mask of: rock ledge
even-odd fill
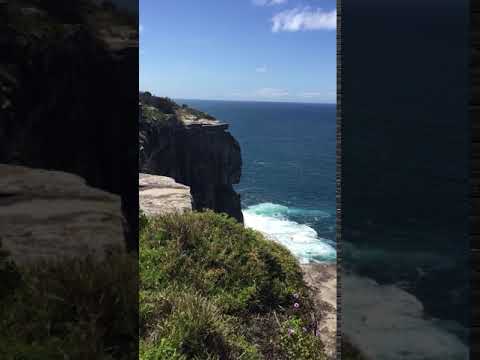
[[[2,246],[10,253],[12,260],[19,264],[47,260],[54,260],[91,255],[101,258],[107,253],[115,248],[125,251],[125,243],[121,202],[119,196],[88,186],[83,178],[69,173],[0,164],[0,234]]]
[[[189,187],[175,182],[172,178],[161,176],[140,173],[139,178],[139,193],[140,207],[147,216],[152,216],[170,213],[181,213],[192,210],[192,199]]]

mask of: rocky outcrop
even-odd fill
[[[167,177],[145,174],[140,174],[139,179],[139,191],[140,209],[148,216],[162,215],[169,213],[181,213],[192,210],[192,199],[189,187],[181,184],[176,183],[173,179]]]
[[[35,261],[61,259],[91,255],[100,259],[113,249],[125,250],[122,210],[119,196],[87,186],[83,178],[68,173],[42,170],[16,166],[0,165],[0,222],[2,246],[9,252],[15,262],[21,264]]]
[[[123,210],[129,225],[130,247],[136,248],[138,234],[138,186],[137,149],[130,144],[137,142],[138,126],[134,120],[138,113],[138,33],[135,21],[109,10],[102,9],[83,1],[64,2],[59,0],[39,1],[24,0],[0,4],[0,46],[2,57],[0,68],[0,163],[14,164],[38,168],[52,169],[76,174],[85,179],[89,185],[121,196]]]
[[[317,314],[317,334],[321,339],[325,347],[325,352],[330,360],[336,359],[337,347],[336,349],[337,331],[337,266],[335,263],[331,264],[324,263],[322,264],[302,264],[301,266],[305,283],[309,286],[314,302]]]
[[[240,181],[242,163],[240,146],[234,137],[227,131],[228,125],[220,122],[208,115],[186,107],[180,107],[167,101],[162,102],[145,99],[141,94],[139,135],[140,139],[139,166],[142,172],[170,177],[179,183],[184,184],[190,187],[193,200],[193,209],[199,209],[208,208],[218,212],[226,213],[243,223],[243,216],[241,210],[240,196],[233,190],[233,185]]]

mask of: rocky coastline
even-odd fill
[[[194,210],[209,209],[221,213],[225,213],[243,223],[240,198],[232,186],[240,181],[242,162],[240,146],[236,140],[228,131],[228,124],[222,123],[210,116],[185,106],[180,106],[169,99],[156,97],[148,93],[140,93],[139,112],[139,166],[140,172],[155,175],[170,177],[178,183],[188,186],[191,191]]]
[[[219,212],[223,212],[240,221],[243,220],[239,195],[234,192],[233,185],[239,182],[241,174],[241,156],[239,144],[228,131],[228,124],[222,123],[208,115],[187,107],[178,105],[169,99],[156,97],[148,93],[140,93],[139,164],[141,171],[139,182],[140,207],[146,215],[160,215],[170,213],[183,213],[187,211],[207,208]],[[334,359],[336,355],[337,305],[337,271],[335,263],[301,265],[304,281],[310,290],[315,308],[316,333],[323,342],[326,356],[330,359]]]

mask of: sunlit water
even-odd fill
[[[303,263],[332,261],[336,260],[335,239],[335,146],[336,112],[335,105],[276,103],[178,100],[214,116],[230,125],[230,131],[240,144],[242,149],[243,165],[241,181],[236,187],[242,198],[243,212],[246,226],[264,233],[267,237],[284,245]]]

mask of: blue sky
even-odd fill
[[[173,1],[155,0],[140,0],[140,90],[171,98],[264,101],[286,101],[335,103],[336,95],[336,0],[177,0]]]

